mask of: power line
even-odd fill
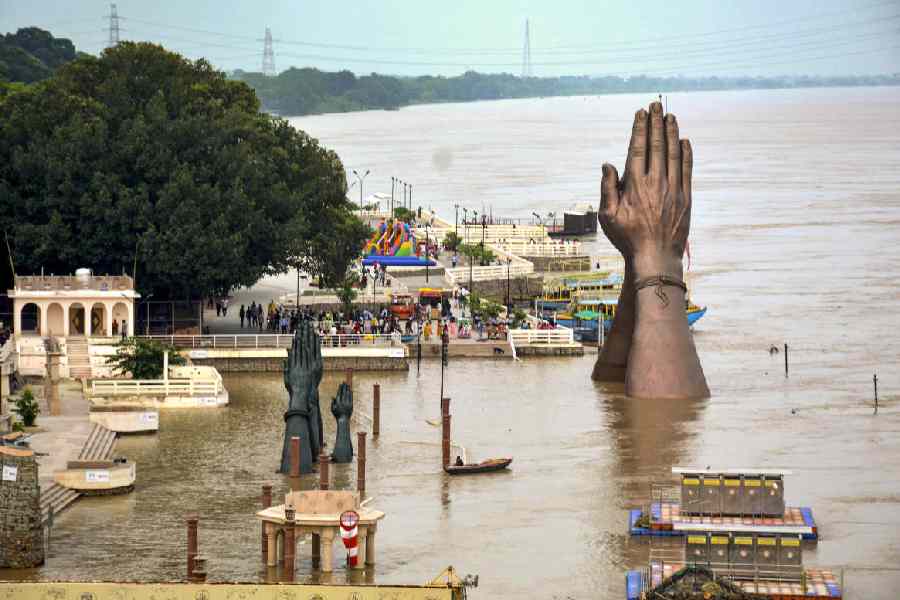
[[[681,40],[686,37],[699,38],[718,36],[737,32],[764,29],[776,30],[792,24],[809,22],[844,14],[858,14],[863,11],[889,5],[897,5],[897,0],[885,0],[867,5],[848,9],[824,12],[814,16],[807,16],[773,22],[702,32],[694,34],[645,38],[621,44],[594,45],[596,44],[556,46],[541,48],[541,53],[553,53],[560,51],[608,50],[612,51],[632,49],[649,43],[652,47],[658,47],[660,43],[666,43],[666,47],[670,47],[668,41]],[[481,55],[493,53],[515,55],[522,53],[522,48],[497,47],[491,48],[447,48],[385,47],[321,43],[300,40],[280,39],[279,43],[317,48],[363,52],[397,53],[466,54],[470,53]],[[130,18],[130,22],[141,23],[166,28],[247,41],[260,41],[250,36],[239,35]],[[795,34],[795,32],[772,33],[776,36]],[[848,23],[842,23],[840,27],[847,27]],[[729,38],[729,42],[735,39]]]
[[[518,63],[483,63],[479,64],[448,62],[428,62],[341,57],[313,54],[293,54],[282,52],[282,56],[299,59],[338,62],[371,64],[389,66],[419,66],[469,68],[508,68],[518,66]],[[845,41],[823,40],[815,40],[781,48],[766,47],[761,50],[778,50],[779,54],[795,51],[798,47],[811,46],[810,50],[816,50],[851,44],[855,44],[871,39],[876,39],[887,35],[894,36],[899,32],[892,30],[866,36],[853,35]],[[609,60],[598,61],[588,60],[582,61],[537,62],[531,65],[544,66],[588,66],[609,65]],[[761,55],[743,52],[719,52],[718,57],[733,55],[738,59],[764,58],[773,54],[765,53]],[[627,59],[613,58],[617,64],[637,63],[645,63],[649,60],[656,63],[661,62],[653,57],[642,57]],[[683,56],[675,55],[676,60]]]

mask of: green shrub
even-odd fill
[[[405,222],[412,223],[415,218],[415,213],[401,206],[394,209],[394,217],[400,220]]]
[[[25,427],[33,427],[35,423],[37,416],[41,411],[31,389],[26,387],[22,394],[15,402],[15,407],[14,411],[17,412],[22,422]]]
[[[163,353],[168,352],[170,366],[183,365],[187,362],[173,347],[162,344],[156,341],[138,338],[127,338],[117,344],[116,355],[107,359],[107,363],[119,374],[131,373],[133,379],[161,379],[163,366]]]
[[[459,252],[473,261],[477,261],[482,266],[492,263],[496,257],[492,251],[479,243],[475,244],[460,244],[458,247]]]
[[[446,250],[453,251],[457,251],[459,247],[462,242],[461,238],[453,230],[445,235],[443,242],[443,245]]]

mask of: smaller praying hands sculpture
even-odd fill
[[[354,455],[350,431],[350,420],[353,410],[353,396],[351,387],[346,383],[341,383],[331,405],[331,411],[337,422],[336,439],[331,459],[336,463],[350,463]]]

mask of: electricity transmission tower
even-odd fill
[[[117,7],[115,3],[110,4],[109,25],[108,29],[109,37],[107,47],[114,47],[120,42],[120,29],[119,22],[120,18],[117,13]]]
[[[266,76],[272,76],[276,75],[275,66],[274,55],[272,43],[273,42],[271,32],[269,27],[266,27],[265,31],[263,55],[262,60],[262,73]]]
[[[530,31],[529,20],[526,18],[522,62],[522,77],[532,77],[531,47],[530,40]]]

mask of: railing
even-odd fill
[[[212,380],[174,379],[167,380],[95,380],[91,382],[91,391],[93,395],[102,396],[133,395],[142,395],[169,396],[173,395],[188,396],[202,396],[213,397],[218,395],[222,389],[220,383]]]
[[[519,256],[526,257],[563,257],[582,256],[581,244],[578,242],[568,242],[542,241],[533,243],[520,239],[494,242],[495,245],[509,253]]]
[[[440,242],[449,232],[458,231],[458,235],[464,243],[479,243],[484,239],[485,243],[493,243],[503,240],[514,240],[527,241],[532,239],[538,241],[549,239],[544,228],[536,226],[486,225],[483,232],[480,224],[466,226],[460,223],[457,227],[429,227],[427,232],[428,238]],[[426,240],[426,231],[424,227],[417,227],[415,231],[416,239]]]
[[[521,263],[514,263],[508,266],[504,265],[477,267],[471,267],[471,272],[469,267],[458,267],[445,270],[445,275],[452,284],[465,284],[470,280],[475,281],[498,280],[526,275],[534,272],[534,267],[532,263],[525,261]]]
[[[137,336],[162,342],[177,348],[234,349],[247,349],[290,348],[293,340],[293,334],[238,334],[234,335],[163,335]],[[319,336],[322,347],[373,346],[395,346],[401,343],[398,337],[387,334],[328,334]]]
[[[104,276],[93,275],[82,278],[75,276],[42,276],[16,276],[14,281],[15,289],[42,291],[42,290],[74,290],[89,289],[103,291],[122,291],[133,290],[134,286],[132,278],[126,275]]]
[[[513,329],[508,331],[508,336],[511,341],[518,346],[525,345],[536,345],[540,344],[551,345],[572,345],[574,342],[573,330],[566,328],[558,328],[554,329]]]

